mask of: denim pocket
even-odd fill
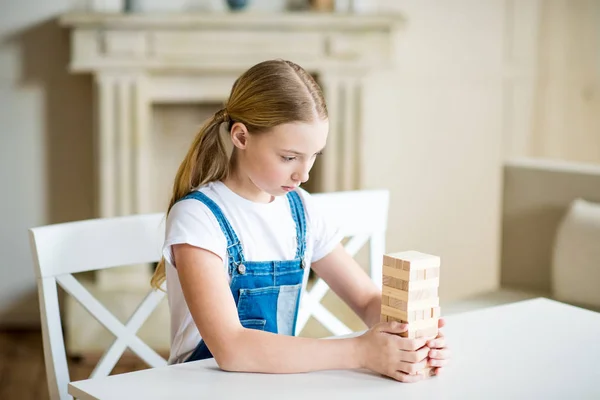
[[[267,321],[264,330],[275,333],[279,333],[288,335],[293,334],[293,329],[298,306],[299,296],[302,284],[300,283],[295,285],[272,286],[259,288],[245,289],[239,289],[238,313],[240,320],[251,319],[263,319]]]
[[[245,328],[250,329],[260,330],[264,330],[266,324],[266,320],[264,319],[245,319],[240,321],[241,325]]]
[[[271,319],[271,316],[275,315],[277,307],[277,301],[279,294],[280,286],[268,286],[270,287],[265,287],[249,289],[239,289],[238,312],[240,319]]]

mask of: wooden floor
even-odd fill
[[[44,400],[49,398],[46,380],[41,331],[0,331],[0,399]],[[71,381],[79,380],[88,378],[92,371],[95,364],[81,360],[68,360]],[[142,362],[129,360],[121,360],[112,372],[113,375],[148,368]]]

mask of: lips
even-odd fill
[[[287,191],[291,191],[295,189],[297,187],[295,186],[282,186],[283,189]]]

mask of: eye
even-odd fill
[[[284,162],[288,162],[292,161],[296,159],[296,157],[285,156],[281,156],[281,157]]]

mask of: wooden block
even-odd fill
[[[388,306],[382,305],[381,314],[389,317],[393,317],[395,320],[399,320],[403,322],[408,322],[417,321],[417,315],[416,311],[405,311]]]
[[[419,310],[416,310],[414,311],[415,315],[415,320],[421,320],[425,319],[425,310],[421,310],[423,309]],[[428,316],[429,316],[431,312],[428,309],[429,313]]]
[[[388,322],[388,316],[384,315],[381,315],[380,318],[380,322]]]
[[[408,305],[406,301],[400,300],[396,298],[392,297],[388,297],[388,303],[387,305],[394,308],[402,310],[406,310],[408,309]]]
[[[388,306],[389,304],[389,300],[390,300],[389,296],[382,295],[382,305],[384,305]]]
[[[391,322],[395,321],[401,323],[406,323],[408,322],[401,319],[390,316],[384,316],[387,318],[387,322]]]
[[[419,270],[415,271],[417,272],[417,278],[415,279],[420,280],[424,280],[425,278],[425,270]]]
[[[401,290],[391,286],[384,285],[382,288],[382,294],[385,295],[396,298],[396,299],[406,301],[412,301],[423,300],[435,297],[438,297],[438,288],[436,287],[422,289],[409,291]]]
[[[427,288],[418,290],[414,290],[410,292],[408,292],[408,301],[415,300],[421,300],[426,299],[432,297],[438,297],[438,289],[437,287],[435,288]]]
[[[392,253],[384,255],[384,265],[396,266],[396,268],[401,268],[405,270],[422,269],[436,267],[440,267],[440,257],[415,251],[405,251],[403,252]],[[400,262],[396,261],[393,265],[391,259],[400,260]]]
[[[384,286],[388,286],[395,287],[395,278],[394,278],[390,276],[383,275],[382,280],[382,282]]]
[[[407,321],[408,325],[408,330],[400,334],[401,337],[414,338],[432,336],[436,336],[438,328],[438,319],[429,318],[429,319],[420,320],[416,321]]]
[[[439,287],[439,278],[420,280],[408,281],[395,278],[391,278],[394,279],[388,284],[383,284],[385,286],[401,290],[409,291],[418,290],[429,288],[435,288]]]
[[[431,318],[439,318],[440,316],[441,310],[439,306],[435,307],[433,307],[431,311]]]
[[[406,291],[408,290],[408,281],[403,280],[399,279],[396,279],[395,284],[395,288],[398,289]]]
[[[436,326],[437,327],[432,327],[424,329],[418,330],[417,331],[415,335],[416,338],[427,337],[436,337],[438,333],[438,327]]]
[[[396,261],[397,259],[388,255],[384,255],[383,258],[383,265],[388,266],[394,267],[395,269]]]
[[[383,286],[382,289],[382,295],[386,295],[397,300],[408,301],[410,293],[408,291],[404,291],[399,289],[394,288],[396,287]]]
[[[387,287],[383,286],[382,289],[382,295],[389,296],[388,305],[392,307],[401,309],[405,311],[411,310],[424,309],[439,306],[439,297],[430,297],[418,300],[406,301],[408,300],[400,300],[408,298],[408,293],[397,289]]]
[[[412,330],[416,331],[424,329],[432,328],[433,327],[437,328],[438,326],[438,319],[437,319],[430,318],[426,319],[409,323],[409,330]]]
[[[436,268],[427,268],[425,271],[425,279],[439,278],[439,267],[434,267]]]
[[[436,337],[438,332],[438,328],[432,328],[434,327],[420,330],[411,330],[409,327],[409,330],[399,334],[399,336],[410,339],[427,338],[434,338]]]
[[[407,320],[407,317],[406,312],[398,309],[393,308],[388,306],[382,305],[381,308],[381,315],[386,315],[384,316],[392,317],[398,320]]]
[[[418,273],[421,271],[406,271],[401,269],[397,269],[389,266],[384,265],[382,269],[383,269],[383,276],[386,276],[394,278],[408,281],[409,280],[418,279]],[[424,272],[422,275],[424,276]]]
[[[394,317],[403,321],[404,322],[410,322],[426,320],[433,318],[439,318],[439,312],[436,313],[435,310],[438,309],[439,311],[439,307],[429,308],[418,310],[403,310],[387,306],[382,305],[381,314]]]
[[[410,269],[410,263],[400,259],[401,269],[405,271],[409,271]]]

